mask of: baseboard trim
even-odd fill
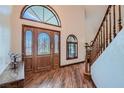
[[[59,67],[64,67],[74,65],[86,62],[84,61],[79,61],[81,62],[71,63],[73,64],[62,65]]]

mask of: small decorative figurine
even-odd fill
[[[17,69],[18,68],[18,64],[20,61],[20,57],[22,57],[18,54],[14,53],[9,53],[9,54],[11,61],[11,69]]]

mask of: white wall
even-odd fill
[[[11,28],[10,24],[11,26],[10,21],[12,7],[10,6],[0,6],[0,75],[2,72],[6,67],[10,61],[9,58],[8,54],[10,50],[10,46],[11,42],[10,38],[11,34]]]
[[[106,5],[86,5],[85,8],[85,16],[86,30],[86,40],[87,42],[91,42],[95,37],[96,33],[97,33],[101,23],[105,14],[106,10],[108,6]]]
[[[85,28],[86,32],[86,41],[88,42],[92,41],[95,37],[96,33],[97,33],[102,21],[108,6],[109,5],[88,5],[84,6],[85,8],[85,16],[86,30]],[[118,26],[118,17],[119,19],[118,14],[118,6],[115,6],[116,12],[116,29],[118,30],[119,29]],[[123,13],[124,9],[124,5],[121,5],[121,12],[123,24],[124,24],[124,11]],[[111,14],[113,14],[113,9],[111,9]],[[111,23],[113,26],[113,19]],[[113,15],[111,15],[111,18],[113,18]],[[110,28],[113,29],[113,27]],[[108,28],[109,30],[109,25]]]
[[[20,53],[21,53],[22,47],[21,48],[22,40],[22,24],[23,24],[39,27],[46,28],[50,29],[57,30],[61,31],[61,65],[64,65],[73,63],[77,62],[84,61],[85,57],[85,50],[84,46],[85,40],[85,27],[84,12],[84,8],[81,6],[52,6],[52,7],[58,14],[60,18],[62,26],[60,29],[60,27],[56,27],[34,22],[25,20],[24,19],[20,19],[20,15],[21,11],[24,6],[13,6],[12,24],[13,31],[12,32],[12,39],[11,37],[12,41],[12,46],[11,46],[13,51]],[[77,36],[78,40],[78,58],[73,60],[66,60],[66,38],[67,38],[69,34],[75,34],[73,35]]]
[[[117,88],[117,87],[119,88],[124,87],[124,50],[123,52],[124,48],[124,27],[122,30],[116,37],[108,47],[103,53],[95,62],[92,66],[91,68],[91,72],[93,80],[95,83],[97,87],[112,88]]]

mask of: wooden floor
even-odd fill
[[[37,73],[33,76],[31,81],[27,84],[24,86],[27,88],[91,88],[93,87],[93,83],[92,85],[91,81],[86,81],[88,80],[84,79],[83,73],[84,69],[84,64],[82,63],[74,65],[64,67],[54,70],[47,72],[41,73]]]

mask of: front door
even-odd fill
[[[59,67],[60,55],[60,33],[57,31],[43,29],[35,27],[27,26],[24,25],[23,28],[23,35],[22,39],[23,37],[22,45],[23,45],[22,49],[23,55],[23,59],[25,63],[25,70],[27,74],[28,72],[31,76],[31,73],[36,72],[50,70],[53,68]]]
[[[36,35],[36,37],[34,41],[35,41],[35,71],[37,71],[50,70],[52,67],[52,60],[53,54],[52,56],[53,52],[53,42],[54,44],[53,40],[52,35],[53,37],[52,33],[53,34],[52,32],[45,30],[39,29],[35,29]]]

